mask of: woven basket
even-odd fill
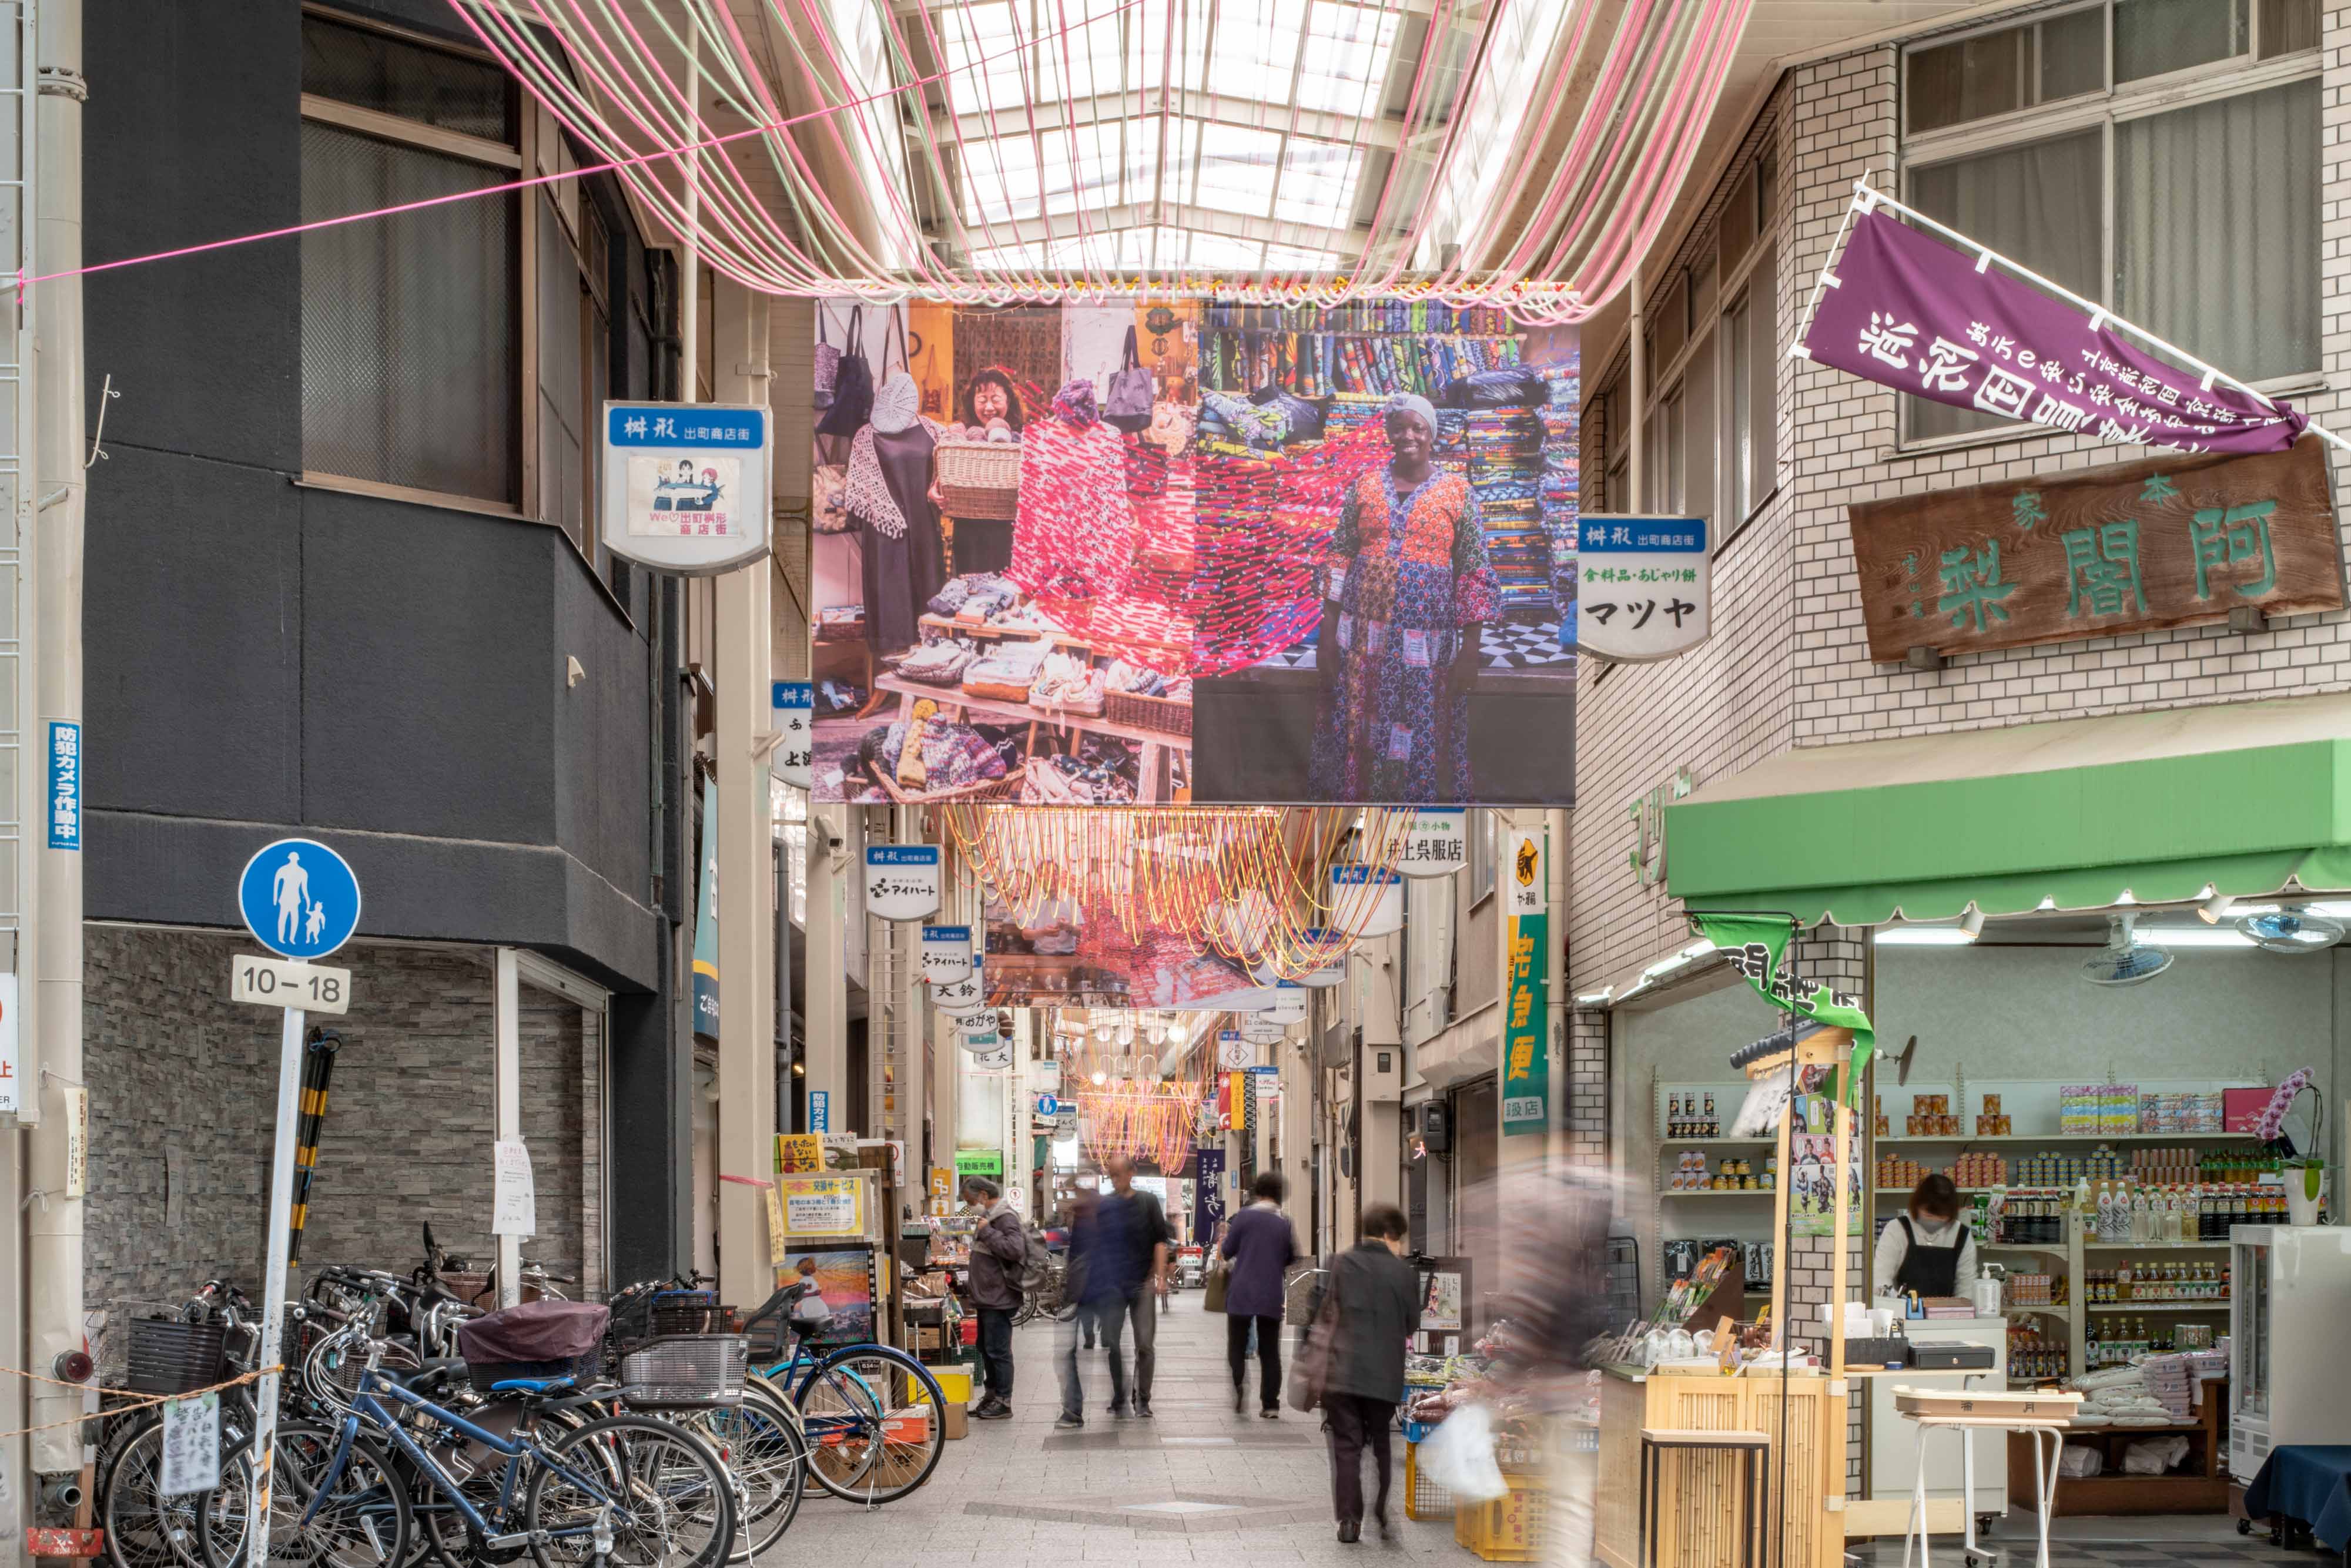
[[[1112,722],[1175,736],[1191,737],[1193,723],[1193,711],[1191,702],[1129,692],[1108,691],[1106,717]]]
[[[992,802],[1018,802],[1021,798],[1024,772],[1014,768],[1002,778],[982,780],[971,785],[934,790],[914,790],[900,786],[888,769],[871,765],[867,772],[893,803],[907,805],[931,804],[956,800],[978,803]]]
[[[935,447],[937,482],[944,511],[950,517],[967,519],[1012,521],[1017,516],[1021,449],[1018,444],[1000,443],[948,443]]]

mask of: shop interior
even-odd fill
[[[2052,1509],[2060,1525],[2150,1541],[2211,1539],[2273,1444],[2351,1441],[2319,1412],[2287,1411],[2267,1385],[2275,1369],[2338,1363],[2320,1343],[2292,1344],[2283,1311],[2272,1324],[2268,1250],[2231,1247],[2231,1226],[2311,1224],[2288,1203],[2290,1176],[2256,1124],[2274,1088],[2309,1071],[2285,1131],[2334,1168],[2343,1156],[2340,1116],[2312,1125],[2314,1109],[2335,1103],[2351,1040],[2351,902],[2212,899],[2204,906],[2057,913],[1879,928],[1870,952],[1870,1009],[1880,1048],[1854,1127],[1859,1214],[1849,1300],[1866,1298],[1874,1238],[1905,1212],[1919,1178],[1938,1172],[1955,1182],[1987,1292],[1905,1330],[1909,1340],[1990,1344],[1996,1365],[1966,1380],[1972,1390],[2082,1389],[2089,1401],[2066,1427]],[[1616,1249],[1638,1260],[1644,1312],[1697,1270],[1723,1268],[1740,1279],[1751,1320],[1786,1244],[1773,1130],[1740,1123],[1751,1089],[1731,1059],[1788,1022],[1725,963],[1693,951],[1687,978],[1615,1011],[1611,1133],[1621,1180]],[[1907,1508],[1917,1477],[1917,1430],[1895,1411],[1893,1381],[1877,1380],[1855,1402],[1867,1413],[1855,1498]],[[2033,1534],[2032,1437],[1976,1434],[1974,1512],[1995,1530]],[[1959,1450],[1940,1437],[1928,1462],[1929,1496],[1959,1498]],[[2332,1248],[2301,1279],[2331,1279],[2336,1317],[2351,1303],[2351,1270]],[[1787,1207],[1802,1212],[1813,1177],[1801,1164]]]

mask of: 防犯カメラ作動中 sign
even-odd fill
[[[1899,662],[1915,647],[1951,654],[2224,621],[2242,606],[2273,616],[2341,608],[2346,599],[2328,476],[2319,438],[2308,435],[2288,450],[2237,455],[2179,455],[2084,471],[1853,505],[1848,512],[1872,660]]]

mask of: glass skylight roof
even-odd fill
[[[1088,267],[1337,269],[1353,265],[1370,236],[1355,225],[1366,167],[1388,167],[1366,150],[1394,150],[1400,127],[1383,109],[1407,0],[1146,0],[1124,8],[1116,0],[900,0],[906,37],[935,39],[938,62],[953,74],[933,89],[933,134],[959,178],[956,195],[974,264],[1055,269]],[[1081,205],[1092,244],[1074,232]]]

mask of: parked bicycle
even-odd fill
[[[775,1320],[774,1358],[750,1379],[797,1409],[808,1448],[807,1471],[829,1494],[874,1507],[907,1495],[928,1480],[945,1447],[944,1395],[932,1373],[909,1353],[869,1341],[827,1348],[809,1343],[815,1324],[794,1314],[794,1306],[817,1298],[813,1281],[797,1280],[775,1291],[742,1325],[747,1334],[761,1322]]]
[[[94,1516],[102,1530],[107,1557],[115,1568],[210,1568],[201,1543],[204,1519],[214,1516],[215,1536],[241,1551],[245,1491],[250,1485],[249,1448],[254,1424],[252,1385],[225,1390],[221,1402],[222,1449],[220,1485],[212,1491],[164,1496],[162,1491],[162,1418],[159,1407],[145,1405],[103,1423]],[[173,1322],[193,1330],[220,1329],[225,1375],[235,1376],[252,1370],[259,1339],[252,1303],[235,1287],[217,1280],[209,1281],[176,1312]],[[137,1333],[128,1320],[109,1324],[109,1334],[128,1341]],[[110,1346],[101,1346],[100,1365],[110,1368],[117,1361]]]

